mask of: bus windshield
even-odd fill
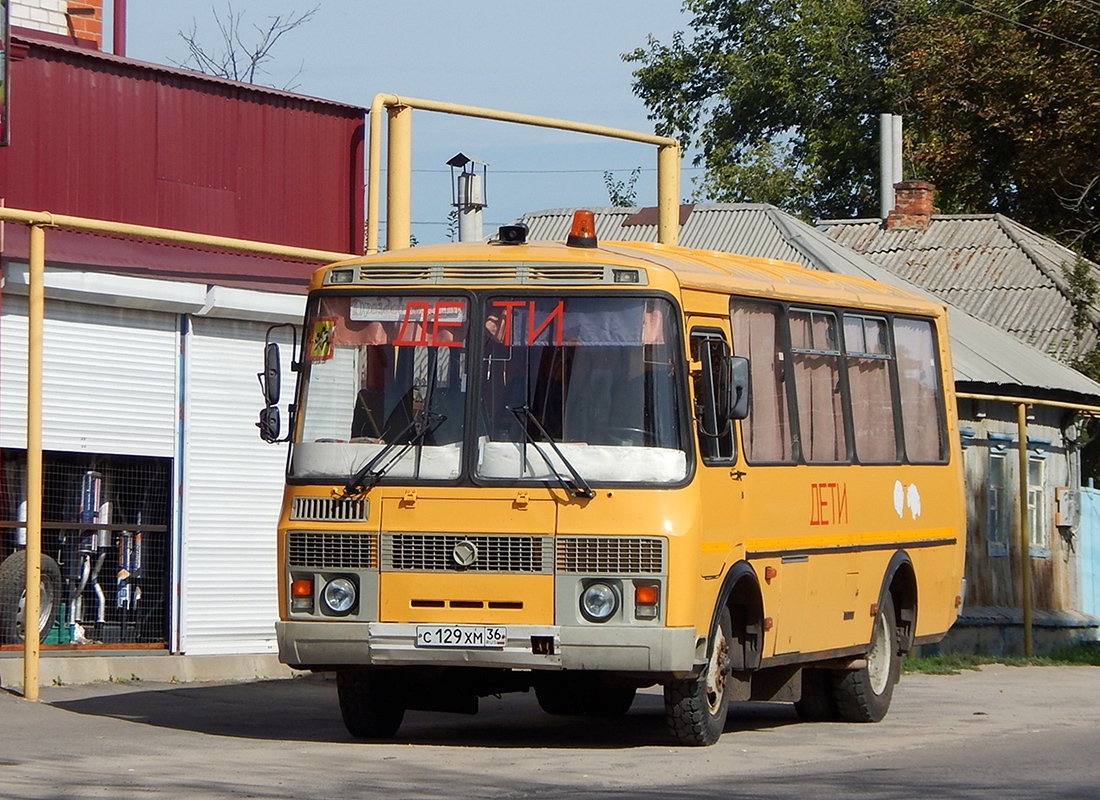
[[[462,295],[319,295],[312,301],[307,320],[299,426],[290,461],[290,474],[296,478],[346,482],[355,475],[360,489],[381,481],[458,481],[466,474],[485,481],[512,483],[580,479],[580,483],[675,483],[686,479],[688,471],[686,403],[676,315],[668,300],[639,296],[544,296],[485,293],[475,299]]]
[[[404,479],[453,480],[461,474],[463,433],[467,386],[467,298],[455,296],[397,295],[373,296],[324,295],[315,299],[309,310],[304,348],[305,391],[302,399],[300,427],[289,465],[292,476],[345,481],[369,465],[373,483],[385,476]]]
[[[488,297],[483,306],[484,345],[478,379],[479,394],[477,475],[494,479],[552,478],[575,471],[588,482],[674,482],[687,477],[687,461],[681,416],[683,383],[680,379],[672,306],[665,300],[640,297],[528,297],[509,295]]]

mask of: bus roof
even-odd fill
[[[310,289],[331,285],[324,280],[330,270],[357,266],[351,285],[395,288],[425,285],[475,287],[519,284],[528,289],[558,286],[604,288],[611,282],[604,267],[645,269],[647,286],[673,292],[684,289],[805,302],[817,302],[941,316],[945,306],[897,287],[868,279],[815,270],[791,262],[636,241],[601,241],[597,247],[575,247],[552,241],[535,241],[517,245],[479,242],[430,245],[384,252],[333,264],[314,273]]]

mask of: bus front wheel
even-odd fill
[[[337,671],[337,691],[342,718],[348,731],[353,737],[372,739],[390,738],[395,735],[402,722],[405,711],[404,687],[400,671],[381,669],[344,669]]]
[[[836,683],[836,694],[837,710],[841,719],[853,722],[878,722],[884,718],[889,708],[894,688],[900,676],[900,661],[898,631],[895,610],[891,596],[888,591],[874,619],[871,641],[867,655],[867,665],[861,669],[840,674]]]
[[[732,636],[732,624],[728,608],[723,608],[717,619],[711,638],[707,665],[703,673],[690,679],[674,680],[665,684],[664,693],[666,720],[670,733],[681,744],[695,746],[708,746],[716,743],[724,729],[730,701],[730,685],[732,670],[730,651]]]

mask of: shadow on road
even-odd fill
[[[265,681],[224,685],[182,685],[146,689],[128,685],[125,690],[69,700],[53,699],[49,705],[71,712],[205,734],[263,740],[326,742],[357,742],[343,728],[334,682],[315,676],[307,679]],[[532,693],[483,698],[477,716],[408,711],[396,737],[374,743],[497,748],[556,748],[613,749],[673,745],[665,729],[663,698],[658,688],[640,692],[626,717],[610,718],[553,716],[542,713]],[[798,722],[792,706],[783,704],[733,704],[725,731],[760,730]]]

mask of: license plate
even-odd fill
[[[473,648],[477,649],[494,648],[499,649],[505,647],[507,640],[506,626],[495,626],[449,625],[451,626],[416,626],[416,646],[424,648]]]

